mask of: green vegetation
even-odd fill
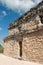
[[[4,49],[2,45],[0,43],[0,53],[3,53],[3,49]]]

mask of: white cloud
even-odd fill
[[[0,21],[6,16],[8,15],[6,11],[4,10],[0,12]]]
[[[2,11],[2,13],[5,17],[7,15],[6,11]]]
[[[0,28],[0,32],[2,30],[1,26]]]
[[[39,2],[43,0],[0,0],[1,3],[7,7],[13,10],[19,11],[24,10],[22,11],[27,11],[28,10],[39,3]]]

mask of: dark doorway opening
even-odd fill
[[[20,57],[22,57],[22,41],[19,42],[20,50]]]
[[[43,24],[43,16],[40,16],[41,23]]]

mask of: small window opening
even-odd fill
[[[22,57],[22,42],[20,40],[19,44],[20,48],[20,57]]]

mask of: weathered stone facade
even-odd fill
[[[42,2],[37,5],[37,6],[33,8],[21,17],[17,20],[9,25],[8,29],[9,31],[8,37],[5,38],[4,41],[5,42],[4,47],[5,47],[4,50],[4,54],[14,58],[18,58],[19,59],[32,61],[39,62],[43,64],[43,0]]]

